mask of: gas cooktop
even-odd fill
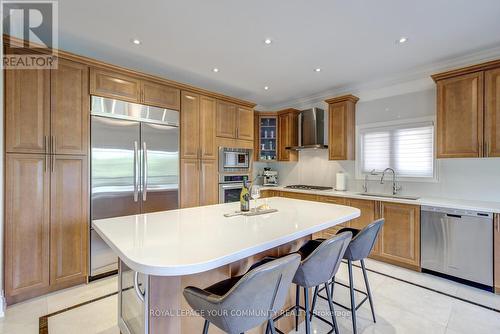
[[[291,185],[284,187],[287,188],[294,189],[309,190],[331,190],[334,188],[332,187],[317,186],[309,185]]]

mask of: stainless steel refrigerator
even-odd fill
[[[179,206],[179,111],[170,110],[93,96],[92,100],[91,115],[91,212],[92,220],[175,209]],[[90,276],[95,277],[117,269],[117,257],[99,236],[91,227],[90,234]]]

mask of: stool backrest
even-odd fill
[[[277,312],[283,307],[294,275],[300,263],[300,256],[297,254],[291,254],[286,256],[261,265],[245,274],[222,298],[221,302],[224,310],[227,310],[228,315],[224,320],[225,325],[222,329],[229,333],[238,332],[236,333],[244,332],[261,324],[272,316],[271,312]]]
[[[375,221],[364,228],[354,237],[350,243],[345,255],[345,258],[354,261],[360,260],[368,257],[374,246],[378,235],[384,223],[384,218]]]
[[[352,237],[352,232],[345,232],[323,241],[310,255],[301,262],[294,279],[294,282],[306,287],[313,287],[327,282],[335,275],[340,265],[341,261]]]

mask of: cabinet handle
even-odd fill
[[[46,174],[47,170],[47,155],[44,155],[44,171]]]
[[[51,172],[53,173],[55,169],[55,155],[51,155],[51,161],[52,159],[51,164]]]
[[[56,152],[56,136],[53,136],[52,145],[52,154],[55,154]]]
[[[485,152],[484,150],[484,155],[485,157],[489,157],[489,145],[488,141],[485,141],[484,146]]]
[[[44,151],[46,155],[47,153],[49,144],[48,143],[48,136],[44,136]]]

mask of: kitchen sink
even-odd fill
[[[358,195],[373,197],[379,197],[390,198],[399,199],[414,200],[418,200],[419,198],[420,197],[411,196],[395,195],[389,194],[371,193],[358,193]]]

